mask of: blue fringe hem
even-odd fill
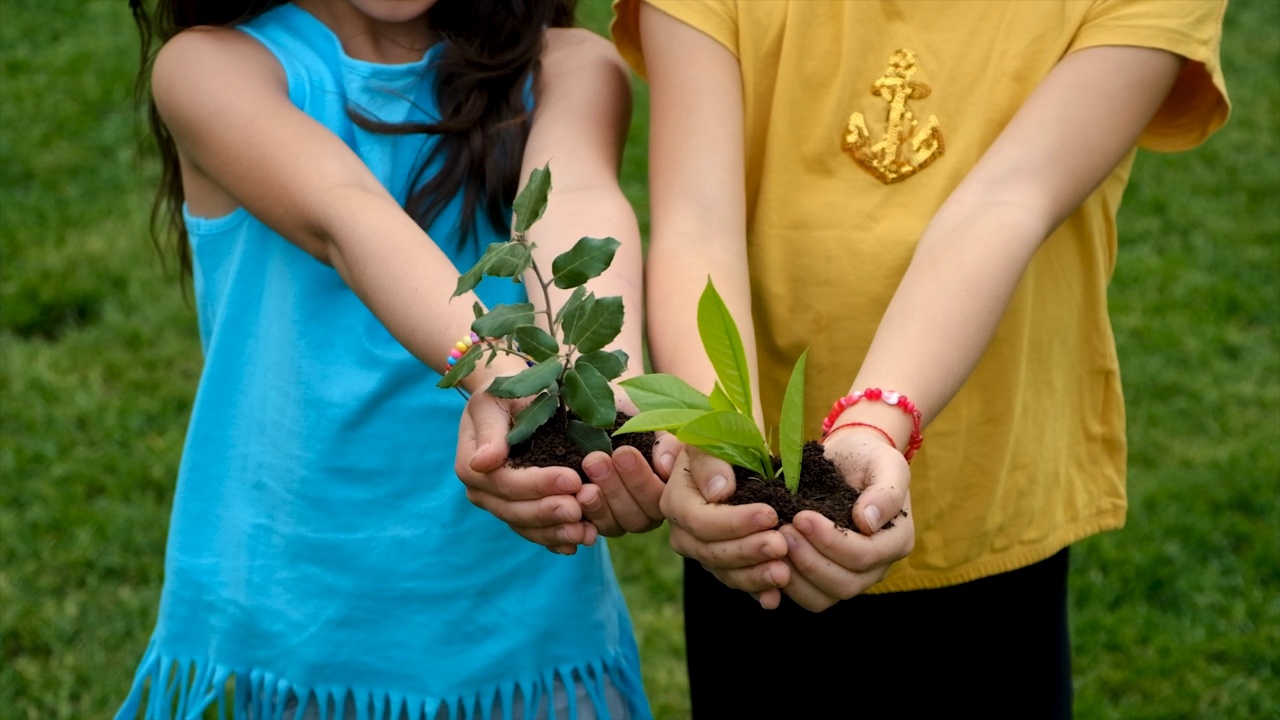
[[[202,720],[215,706],[218,720],[282,720],[287,698],[295,698],[299,713],[310,705],[318,708],[320,720],[344,720],[344,707],[352,710],[355,720],[461,720],[532,720],[545,700],[549,708],[548,720],[579,720],[574,681],[585,687],[599,720],[612,720],[605,698],[604,677],[608,677],[626,701],[632,720],[651,720],[652,716],[645,699],[639,671],[624,656],[553,668],[534,678],[517,680],[466,696],[443,697],[423,696],[350,687],[307,687],[293,684],[266,671],[235,669],[205,660],[168,656],[160,653],[153,640],[140,664],[128,696],[116,716],[116,720]],[[556,688],[568,688],[568,713],[558,717],[553,699]],[[524,703],[521,718],[513,717],[513,704],[518,693]]]

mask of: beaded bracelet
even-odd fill
[[[451,350],[447,359],[447,364],[452,368],[456,363],[469,348],[480,341],[479,337],[476,333],[471,332],[456,343],[453,350]]]
[[[898,407],[912,418],[913,426],[907,445],[903,452],[905,459],[910,462],[923,443],[922,428],[922,414],[914,404],[905,396],[893,391],[885,391],[878,388],[868,388],[843,397],[835,402],[831,411],[823,423],[823,440],[841,427],[862,426],[877,430],[887,437],[894,446],[891,436],[882,429],[866,423],[854,422],[842,424],[838,427],[833,427],[837,419],[845,410],[863,399],[883,402],[889,405]]]

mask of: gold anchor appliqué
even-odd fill
[[[929,96],[932,90],[928,85],[911,79],[917,70],[915,53],[903,49],[894,51],[884,75],[873,83],[871,92],[889,104],[884,132],[879,140],[873,143],[863,113],[855,112],[850,116],[842,145],[861,166],[886,185],[908,178],[926,167],[944,153],[944,142],[937,117],[931,114],[922,125],[907,104],[909,100],[918,100]]]

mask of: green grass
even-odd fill
[[[0,1],[0,433],[0,716],[23,719],[108,717],[124,693],[151,628],[158,598],[172,481],[200,362],[192,312],[171,273],[163,272],[145,236],[154,168],[134,153],[140,125],[129,99],[136,52],[125,3],[92,0]],[[1111,297],[1128,398],[1132,502],[1127,529],[1082,541],[1073,551],[1071,605],[1079,718],[1254,718],[1280,716],[1280,440],[1280,159],[1275,118],[1280,114],[1280,2],[1235,0],[1228,13],[1224,58],[1235,108],[1230,125],[1198,151],[1173,156],[1141,155],[1121,216],[1121,251]],[[650,697],[660,719],[687,717],[678,562],[661,531],[614,543],[615,561],[635,617]],[[648,227],[644,166],[646,95],[637,83],[636,121],[626,159],[625,187]],[[600,29],[608,17],[607,2],[588,0],[582,8],[590,26]]]

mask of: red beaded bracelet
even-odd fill
[[[885,391],[878,388],[868,388],[837,399],[823,424],[823,440],[837,429],[833,427],[839,416],[848,408],[864,399],[883,402],[889,405],[898,407],[912,418],[913,426],[907,445],[903,452],[905,459],[910,462],[923,443],[922,428],[922,414],[912,402],[905,396],[893,391]],[[865,426],[878,430],[889,437],[887,433],[879,428],[863,423],[846,423],[838,427],[857,426]]]

